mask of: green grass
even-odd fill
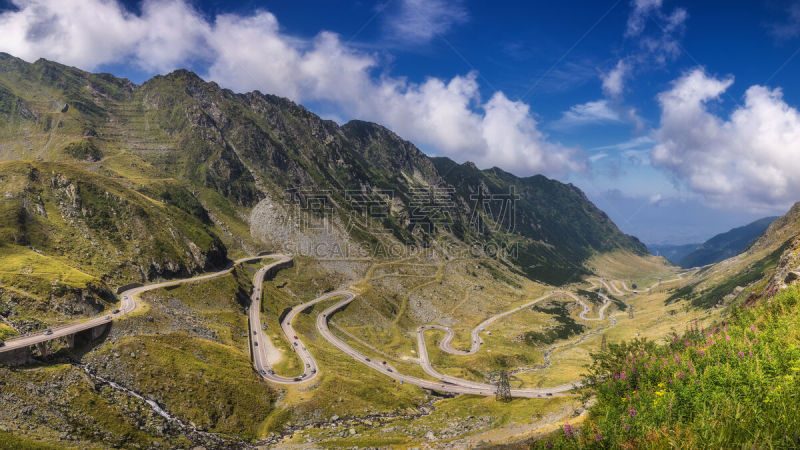
[[[273,410],[273,405],[276,395],[275,391],[262,382],[251,366],[249,355],[224,345],[176,332],[171,334],[126,337],[111,348],[106,349],[98,355],[110,359],[109,365],[122,375],[124,384],[138,392],[158,398],[172,414],[194,423],[201,429],[248,439],[256,438],[261,424]]]
[[[15,450],[53,450],[61,448],[60,446],[42,443],[23,437],[18,436],[4,431],[0,431],[0,449]]]
[[[0,375],[3,381],[3,396],[10,402],[33,407],[28,412],[12,422],[1,424],[6,431],[0,431],[0,448],[91,448],[133,446],[147,447],[154,446],[181,446],[180,440],[170,442],[169,438],[157,436],[152,424],[146,424],[146,411],[150,409],[141,401],[107,387],[96,388],[79,368],[67,364],[16,370],[0,368]],[[49,392],[44,395],[32,386],[46,386]],[[64,430],[72,437],[73,441],[62,441]],[[104,445],[97,442],[100,436]]]
[[[534,311],[551,315],[556,324],[542,331],[528,331],[523,336],[524,342],[529,345],[548,345],[560,340],[566,339],[574,335],[580,334],[585,330],[584,326],[578,323],[571,317],[566,305],[562,303],[551,302],[550,306],[536,305],[532,306]]]
[[[640,340],[609,346],[608,351],[596,355],[586,380],[598,402],[591,410],[590,419],[575,436],[569,437],[562,431],[537,442],[535,446],[608,448],[612,447],[634,448],[693,447],[716,448],[795,448],[800,441],[800,343],[800,289],[795,286],[779,294],[768,302],[751,309],[735,309],[729,322],[704,328],[694,327],[662,344]]]
[[[698,283],[690,284],[673,290],[671,296],[667,298],[666,305],[681,299],[691,300],[692,306],[703,308],[710,308],[723,302],[725,296],[729,294],[737,287],[745,287],[763,279],[766,274],[772,272],[781,256],[791,244],[793,240],[788,240],[766,256],[754,262],[734,275],[726,278],[707,289],[698,292]]]
[[[78,288],[85,288],[89,283],[97,278],[71,266],[66,259],[46,256],[24,247],[12,245],[0,245],[0,260],[3,264],[0,268],[0,282],[11,285],[17,284],[13,281],[21,278],[36,279],[47,284],[59,282],[68,286]]]
[[[0,323],[0,342],[1,342],[6,339],[16,336],[18,333],[12,328],[4,324]]]

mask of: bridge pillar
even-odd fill
[[[92,341],[97,339],[103,335],[106,331],[108,327],[109,324],[103,324],[98,326],[91,329],[91,339]]]
[[[37,344],[36,343],[36,347],[39,351],[41,357],[43,358],[47,356],[48,354],[48,345],[47,347],[48,342],[42,342]]]

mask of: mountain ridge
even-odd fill
[[[249,219],[236,218],[247,209],[259,210],[259,217],[296,214],[298,207],[291,204],[292,189],[324,192],[332,214],[329,220],[337,231],[313,239],[348,240],[364,246],[386,238],[382,233],[390,230],[390,240],[427,247],[438,238],[469,244],[480,242],[515,247],[508,260],[529,278],[558,283],[576,279],[572,274],[594,253],[621,248],[644,255],[647,251],[639,241],[624,234],[576,188],[539,175],[522,179],[497,168],[474,171],[469,178],[479,187],[464,185],[462,181],[442,177],[443,167],[456,167],[442,159],[429,157],[412,144],[381,125],[355,119],[341,126],[323,119],[290,100],[255,91],[239,95],[184,69],[156,76],[139,85],[109,74],[93,74],[43,59],[30,64],[9,55],[0,56],[0,88],[4,88],[3,104],[26,104],[9,117],[23,124],[0,133],[0,139],[8,144],[0,159],[17,159],[21,156],[68,162],[76,159],[97,159],[98,168],[125,177],[174,179],[185,186],[221,228],[247,228]],[[523,208],[519,229],[501,230],[489,211],[469,198],[482,188],[494,196],[512,186],[520,189]],[[424,190],[454,194],[446,200],[459,207],[449,209],[440,217],[413,218],[418,193]],[[388,204],[389,214],[355,228],[345,226],[359,208],[350,197],[352,192],[359,192],[365,202]],[[280,245],[287,235],[248,236],[256,244]],[[476,217],[494,225],[476,232],[469,222]],[[554,218],[560,209],[574,212],[569,221],[556,222]],[[210,205],[231,202],[233,210],[223,213]],[[559,194],[559,205],[547,198],[546,191]],[[377,190],[392,191],[391,199],[382,198]],[[459,170],[469,170],[475,164],[464,163]],[[136,190],[148,190],[143,180]],[[22,148],[20,140],[30,142],[29,148]],[[309,236],[293,235],[287,239],[303,239]]]

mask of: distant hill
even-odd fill
[[[679,245],[665,244],[648,244],[647,247],[652,254],[658,256],[662,256],[674,264],[678,265],[682,259],[702,246],[704,244],[696,243],[691,244],[683,244]]]
[[[778,217],[766,217],[741,227],[735,228],[727,232],[714,236],[696,249],[679,260],[678,265],[685,268],[697,267],[721,261],[736,255],[742,252],[760,236],[764,233],[767,229]]]

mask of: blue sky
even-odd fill
[[[625,230],[649,242],[683,243],[701,240],[759,217],[782,213],[800,197],[800,181],[793,176],[800,168],[800,84],[800,1],[704,1],[642,0],[534,2],[411,0],[369,2],[319,1],[197,1],[7,0],[0,3],[0,49],[28,60],[44,57],[92,71],[106,71],[141,82],[158,73],[185,67],[238,92],[256,89],[292,98],[323,116],[342,122],[355,118],[380,122],[428,152],[488,167],[495,165],[522,176],[540,173],[578,185]]]

